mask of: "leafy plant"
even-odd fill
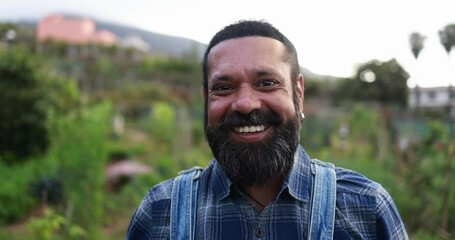
[[[49,120],[49,114],[55,115],[57,113],[66,112],[77,104],[79,100],[78,91],[75,84],[70,80],[65,80],[57,76],[51,74],[42,60],[22,47],[18,46],[10,49],[0,49],[0,90],[3,94],[0,98],[0,160],[7,163],[22,162],[29,157],[44,154],[47,150],[50,144],[48,128]]]
[[[86,239],[87,233],[79,226],[75,224],[70,223],[65,217],[57,213],[50,208],[44,208],[42,217],[38,217],[32,218],[28,224],[28,228],[31,234],[35,240],[45,240],[68,239]]]
[[[104,216],[103,208],[104,194],[103,190],[104,184],[104,168],[108,156],[107,149],[107,143],[109,135],[109,118],[111,111],[111,104],[107,101],[81,109],[77,115],[67,115],[56,121],[52,133],[53,145],[49,151],[48,160],[54,162],[58,167],[57,175],[62,179],[65,199],[66,200],[65,211],[72,216],[69,221],[74,222],[81,226],[86,232],[92,236],[99,234],[99,229],[97,226],[102,223]],[[90,196],[89,202],[86,196]]]
[[[28,189],[29,183],[34,179],[35,175],[34,164],[26,163],[26,164],[10,166],[3,164],[5,163],[0,162],[0,171],[3,180],[0,183],[0,225],[3,224],[15,222],[24,217],[37,204],[37,200],[30,195]]]

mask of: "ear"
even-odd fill
[[[299,74],[297,81],[296,87],[296,91],[298,99],[300,113],[301,112],[303,111],[304,91],[304,76],[301,74]]]

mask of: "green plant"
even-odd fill
[[[169,103],[165,102],[155,102],[152,106],[152,110],[149,122],[146,127],[149,133],[156,141],[170,145],[175,139],[176,133],[175,128],[176,116],[174,108]]]
[[[9,163],[22,162],[30,157],[44,154],[47,150],[50,144],[48,127],[49,121],[49,114],[54,115],[58,113],[66,112],[78,103],[79,95],[75,83],[52,74],[42,60],[32,53],[22,47],[15,47],[7,50],[0,49],[0,90],[2,94],[0,101],[0,161]]]
[[[100,234],[99,226],[102,222],[104,218],[103,203],[104,205],[104,169],[108,155],[107,149],[107,145],[109,134],[109,118],[111,111],[111,104],[108,102],[102,102],[82,109],[77,115],[68,115],[63,117],[56,121],[52,133],[53,145],[49,151],[48,160],[58,164],[58,176],[60,176],[63,182],[64,194],[66,201],[65,209],[71,217],[70,221],[74,222],[81,226],[91,236],[95,237]]]
[[[37,202],[29,193],[28,188],[29,184],[35,176],[34,167],[35,164],[31,163],[26,163],[19,165],[19,164],[11,166],[6,165],[0,161],[0,170],[2,177],[5,180],[0,181],[0,225],[15,222],[24,217],[27,213],[33,209]]]
[[[44,208],[42,217],[36,217],[31,219],[27,226],[34,240],[45,240],[68,239],[86,239],[87,233],[79,226],[75,224],[71,223],[63,216],[57,213],[51,208]]]

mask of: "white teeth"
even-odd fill
[[[266,128],[265,127],[264,125],[257,125],[255,126],[249,126],[235,127],[234,130],[235,132],[242,133],[252,133],[262,131]]]

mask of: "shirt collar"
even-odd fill
[[[311,175],[310,168],[310,159],[308,155],[303,148],[299,145],[294,156],[294,162],[292,167],[288,174],[284,180],[283,185],[283,189],[287,187],[291,196],[301,201],[305,202],[309,202],[310,180]],[[213,166],[213,173],[212,177],[213,190],[216,198],[220,200],[226,197],[230,194],[232,184],[233,184],[227,176],[222,168],[216,160],[211,160],[213,161],[209,164]]]
[[[220,200],[226,197],[230,194],[230,189],[232,184],[233,184],[230,179],[226,176],[224,171],[220,165],[219,164],[217,160],[212,160],[211,165],[213,165],[213,174],[211,178],[212,178],[213,189],[215,196],[218,200]]]
[[[301,146],[299,145],[294,156],[294,162],[292,167],[288,174],[283,183],[283,187],[288,187],[290,195],[301,201],[309,202],[310,194],[310,188],[311,184],[310,179],[311,179],[310,164],[310,160],[309,156]]]

